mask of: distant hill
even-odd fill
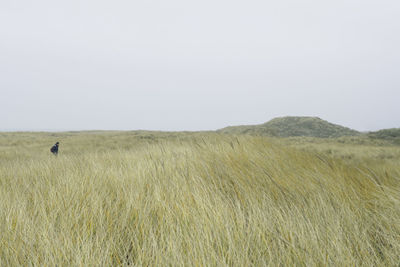
[[[384,140],[389,141],[396,144],[400,144],[400,128],[394,128],[390,129],[387,129],[381,130],[374,132],[370,132],[366,135],[370,138],[375,139],[380,139]]]
[[[239,134],[260,135],[267,136],[286,137],[301,136],[325,138],[333,138],[345,136],[352,136],[361,135],[361,133],[357,131],[338,125],[330,123],[317,117],[280,117],[271,120],[263,124],[258,125],[236,126],[230,126],[217,131],[221,133],[232,134]]]

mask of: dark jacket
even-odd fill
[[[50,151],[54,154],[57,155],[58,153],[58,148],[59,144],[57,142],[55,145],[51,147]]]

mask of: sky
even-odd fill
[[[132,0],[128,1],[76,0],[62,1],[0,0],[0,131],[124,130],[154,130],[177,131],[213,130],[232,125],[259,124],[280,116],[314,116],[361,131],[400,127],[400,0],[338,0],[332,1],[310,0],[281,0],[277,1],[235,0]]]

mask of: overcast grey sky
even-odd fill
[[[362,130],[400,127],[400,0],[343,0],[327,1],[315,0],[243,1],[227,0],[138,0],[124,1],[74,0],[62,1],[0,0],[0,130],[74,130],[93,129],[210,130],[232,125],[262,123],[276,116],[295,115],[318,116],[331,122]]]

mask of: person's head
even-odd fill
[[[56,142],[56,145],[59,145],[59,142]]]

